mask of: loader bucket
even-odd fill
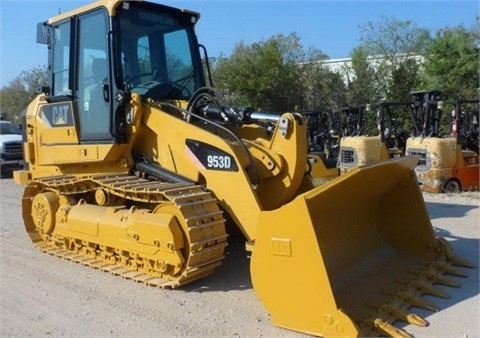
[[[406,310],[414,306],[436,310],[435,306],[419,298],[424,292],[446,298],[445,293],[431,285],[437,283],[457,285],[442,274],[449,273],[461,275],[462,271],[451,266],[456,263],[467,266],[467,262],[454,258],[446,240],[436,239],[413,168],[417,162],[417,157],[406,157],[365,167],[359,167],[325,184],[296,197],[293,201],[276,210],[261,213],[251,261],[251,273],[253,286],[258,298],[270,314],[274,325],[319,336],[409,336],[406,332],[391,325],[397,320],[424,326],[428,324],[426,320]]]

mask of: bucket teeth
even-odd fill
[[[449,263],[450,261],[452,265],[460,266],[470,268],[475,268],[476,266],[476,265],[467,260],[451,255],[453,256],[448,256]]]
[[[425,294],[442,298],[446,299],[451,298],[449,294],[439,289],[434,287],[428,282],[422,279],[405,280],[400,278],[396,281],[408,287],[410,286],[415,288]]]
[[[367,305],[374,308],[380,310],[378,311],[383,311],[391,315],[397,319],[407,323],[419,326],[426,327],[429,323],[423,318],[413,313],[407,311],[403,309],[397,307],[391,304],[387,304],[377,305],[368,301]]]
[[[414,313],[410,313],[406,311],[401,311],[399,312],[403,315],[401,316],[405,316],[405,319],[398,318],[401,320],[403,320],[410,324],[416,325],[418,326],[425,327],[429,325],[428,321],[427,321],[422,317]]]
[[[439,243],[444,250],[447,258],[449,262],[453,265],[455,265],[470,268],[474,268],[477,266],[476,265],[467,260],[462,259],[458,257],[453,254],[453,250],[451,246],[445,238],[437,238],[438,243]]]
[[[469,275],[467,274],[461,270],[457,269],[450,264],[450,263],[443,261],[436,261],[431,264],[431,265],[436,268],[446,273],[455,276],[462,277],[466,277]]]
[[[411,292],[407,291],[391,291],[385,290],[382,292],[393,297],[398,298],[413,306],[437,312],[439,309],[437,306],[418,297]]]
[[[418,275],[423,276],[431,280],[435,283],[445,285],[445,286],[456,287],[458,288],[460,285],[456,282],[446,277],[445,277],[440,273],[431,268],[420,271],[410,270],[410,272]]]
[[[381,291],[390,299],[379,299],[367,301],[365,305],[375,309],[377,314],[357,321],[364,335],[372,336],[377,335],[397,337],[411,337],[408,333],[400,328],[396,328],[393,324],[397,320],[410,324],[424,327],[429,325],[428,321],[424,318],[410,311],[409,307],[417,307],[435,312],[439,311],[439,307],[429,301],[423,299],[421,295],[425,294],[446,299],[450,298],[449,294],[441,289],[433,285],[438,284],[450,287],[459,287],[460,285],[453,279],[444,275],[450,275],[458,277],[467,277],[468,275],[463,271],[454,266],[471,267],[476,266],[467,261],[454,256],[450,245],[445,239],[439,239],[439,252],[443,256],[435,260],[423,259],[417,262],[417,265],[407,270],[410,276],[406,275],[396,278],[395,282],[402,285],[394,289],[386,290]]]
[[[372,328],[376,331],[383,335],[398,338],[409,338],[413,337],[405,331],[392,325],[387,321],[381,318],[369,318],[364,320],[363,319],[363,323]]]

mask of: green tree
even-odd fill
[[[369,22],[360,28],[362,44],[354,50],[352,57],[352,65],[356,77],[354,82],[350,83],[350,100],[360,103],[376,103],[382,101],[398,101],[405,102],[411,100],[410,92],[419,88],[421,69],[424,60],[422,56],[431,38],[428,30],[418,27],[411,21],[402,21],[395,18],[382,17],[382,20],[376,23]],[[410,117],[407,109],[397,109],[394,116],[400,129],[408,130],[410,126]],[[377,118],[374,109],[366,116],[368,133],[372,134],[376,133]]]
[[[467,30],[462,26],[451,28],[447,27],[436,32],[435,36],[428,46],[425,53],[426,61],[424,67],[423,80],[422,84],[424,89],[433,89],[442,91],[444,99],[470,99],[478,97],[479,77],[479,43],[480,35],[478,29]]]
[[[375,23],[369,22],[365,25],[360,27],[361,33],[362,46],[371,58],[371,63],[375,70],[375,84],[378,95],[384,99],[390,101],[403,100],[409,97],[409,93],[414,89],[418,82],[421,60],[421,56],[424,52],[427,45],[430,40],[430,35],[428,30],[419,28],[410,20],[403,21],[393,18],[382,17],[382,21]]]
[[[416,89],[420,86],[421,64],[414,59],[410,58],[398,65],[396,69],[392,70],[389,92],[389,100],[394,101],[398,101],[405,102],[411,100],[411,96],[410,92]]]
[[[21,121],[21,116],[23,112],[39,91],[41,87],[47,85],[47,73],[45,67],[36,67],[30,70],[24,71],[6,86],[0,89],[0,114],[6,119],[17,122]]]
[[[346,100],[345,96],[346,88],[341,72],[332,72],[323,62],[328,58],[323,52],[313,49],[307,53],[306,61],[301,64],[301,86],[299,89],[303,94],[304,109],[316,110],[333,111],[339,106],[343,106]]]
[[[298,49],[298,37],[294,35],[288,36],[278,35],[263,42],[258,42],[248,46],[243,42],[237,43],[230,57],[220,57],[215,64],[214,77],[218,88],[228,93],[229,100],[236,104],[246,104],[266,110],[281,111],[292,109],[301,98],[290,88],[295,87],[297,67],[295,49]]]
[[[294,32],[289,35],[276,35],[265,41],[257,42],[250,45],[241,42],[236,45],[229,58],[222,55],[214,60],[212,70],[215,85],[226,95],[228,101],[236,105],[250,105],[261,110],[280,112],[296,110],[319,109],[328,110],[344,102],[345,87],[341,75],[331,71],[321,63],[328,57],[322,51],[313,48],[305,49],[300,42],[300,38]]]
[[[380,55],[392,58],[392,61],[400,61],[403,59],[393,59],[394,56],[404,54],[415,54],[421,52],[425,49],[426,44],[430,39],[429,31],[425,29],[416,27],[416,24],[409,20],[404,21],[393,18],[382,16],[381,22],[376,23],[370,22],[360,27],[361,39],[366,48],[374,55]]]
[[[347,97],[347,106],[356,106],[377,101],[377,91],[375,77],[375,70],[369,60],[369,57],[367,51],[364,47],[360,46],[360,47],[355,48],[351,54],[351,66],[346,65],[343,70],[347,80],[348,91],[346,95]]]

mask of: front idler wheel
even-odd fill
[[[44,235],[48,235],[52,233],[54,229],[56,220],[56,214],[59,207],[59,200],[57,195],[53,192],[44,192],[36,195],[33,200],[32,204],[31,213],[32,218],[36,228],[39,234]]]

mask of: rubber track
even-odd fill
[[[206,192],[199,185],[184,183],[169,183],[157,181],[152,181],[125,174],[113,174],[111,175],[99,175],[80,177],[66,175],[37,179],[33,182],[42,185],[44,189],[53,191],[60,195],[75,195],[94,191],[99,188],[107,191],[111,194],[133,201],[151,204],[153,207],[165,201],[174,203],[183,215],[188,227],[188,232],[184,235],[189,237],[190,249],[189,257],[184,257],[187,264],[178,276],[166,279],[151,275],[107,262],[102,261],[99,254],[94,259],[61,247],[53,240],[48,241],[40,240],[33,243],[43,252],[111,273],[133,281],[161,288],[174,288],[205,276],[213,272],[216,267],[220,266],[224,256],[224,249],[227,245],[227,233],[218,234],[218,225],[226,223],[223,216],[210,192]],[[209,231],[209,228],[217,227],[217,231]],[[191,238],[202,238],[194,243]],[[201,232],[202,236],[195,235],[195,232]],[[124,251],[126,248],[114,248]],[[204,237],[209,233],[211,237]]]

